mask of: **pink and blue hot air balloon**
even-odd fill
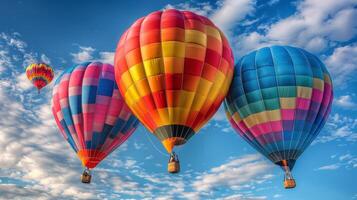
[[[67,70],[57,79],[53,90],[52,105],[52,110],[54,117],[61,132],[82,162],[86,169],[82,176],[82,182],[89,183],[91,178],[89,170],[97,166],[102,160],[130,137],[138,125],[138,120],[129,110],[119,92],[114,76],[114,67],[109,64],[104,64],[97,62],[88,62],[71,68]]]
[[[262,48],[242,57],[235,67],[234,76],[229,92],[224,103],[227,115],[231,124],[238,133],[252,146],[274,163],[282,167],[285,172],[285,177],[284,184],[285,188],[291,188],[295,187],[295,182],[290,172],[293,168],[296,161],[318,134],[324,125],[330,112],[333,95],[333,91],[331,78],[324,64],[314,55],[302,49],[288,46],[272,46],[270,47]]]

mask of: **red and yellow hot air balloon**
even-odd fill
[[[54,72],[52,68],[48,65],[44,63],[32,63],[34,64],[30,64],[26,69],[26,73],[27,77],[38,90],[39,94],[40,92],[40,90],[51,82],[54,76]]]
[[[138,19],[122,36],[118,44],[115,56],[115,76],[121,93],[130,109],[146,127],[151,132],[159,139],[170,154],[175,146],[184,144],[212,117],[219,107],[227,92],[233,76],[233,65],[234,61],[232,51],[226,38],[222,32],[207,18],[188,11],[181,11],[173,9],[154,12],[145,17]],[[169,172],[178,172],[178,169],[172,171],[169,166]],[[175,165],[179,167],[176,161]]]

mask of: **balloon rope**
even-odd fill
[[[151,139],[146,130],[144,130],[146,136],[150,142],[151,144],[154,148],[155,149],[157,149],[155,150],[164,156],[167,157],[167,155],[168,154],[164,153],[158,149]]]

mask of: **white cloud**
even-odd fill
[[[263,47],[268,46],[274,44],[279,44],[279,42],[269,40],[264,36],[255,31],[247,33],[244,33],[233,38],[233,45],[232,45],[235,50],[233,54],[238,55],[234,58],[238,58],[243,55],[250,51]]]
[[[278,3],[280,0],[270,0],[267,4],[270,6],[272,6]]]
[[[29,64],[37,62],[39,57],[37,53],[27,51],[27,43],[20,39],[20,34],[15,32],[15,33],[10,34],[4,33],[0,33],[0,48],[1,46],[0,55],[0,73],[4,68],[8,69],[14,65],[16,62],[16,65],[21,66],[23,69],[29,65]],[[50,62],[50,60],[45,54],[41,54],[41,59]],[[22,63],[19,62],[22,61]]]
[[[228,128],[223,128],[222,131],[226,133],[228,133],[235,132],[232,127],[226,127]]]
[[[349,153],[342,155],[338,158],[341,165],[344,166],[346,167],[344,168],[357,168],[357,156]]]
[[[139,189],[139,184],[128,179],[126,180],[122,180],[121,178],[117,177],[113,177],[111,180],[113,187],[116,191],[121,192],[127,190],[134,190],[134,191]]]
[[[203,128],[204,129],[206,129],[210,127],[211,126],[213,126],[218,129],[225,133],[234,132],[228,120],[225,112],[224,107],[222,104],[220,107],[210,120]]]
[[[219,200],[264,200],[268,198],[265,196],[247,196],[240,194],[234,194],[232,195],[226,196],[222,198],[219,198]]]
[[[4,50],[0,50],[0,72],[1,72],[5,69],[11,65],[11,58],[9,56],[9,52]]]
[[[335,170],[341,167],[337,164],[333,164],[324,166],[318,168],[317,170]]]
[[[234,42],[235,54],[239,56],[243,55],[248,52],[258,48],[272,44],[279,44],[299,46],[315,53],[323,52],[328,46],[332,46],[336,42],[341,42],[350,40],[357,34],[357,21],[355,20],[357,17],[357,1],[343,0],[339,1],[331,0],[324,1],[324,3],[318,0],[305,0],[297,3],[297,11],[292,15],[274,22],[268,22],[268,24],[261,24],[260,27],[263,31],[259,32],[248,32],[240,34],[237,34],[233,40]]]
[[[27,90],[32,88],[33,86],[32,84],[28,79],[26,75],[26,73],[22,73],[21,75],[17,76],[16,81],[16,86],[21,90]]]
[[[218,167],[213,168],[208,172],[198,177],[196,181],[192,185],[198,191],[209,191],[217,187],[230,187],[234,186],[237,190],[246,184],[250,184],[255,181],[259,180],[263,180],[263,174],[267,173],[271,169],[272,165],[263,160],[257,153],[253,155],[247,155],[237,159],[231,161]]]
[[[192,3],[194,2],[187,3],[189,2],[184,2],[186,3],[181,3],[173,5],[171,4],[166,5],[164,9],[171,9],[173,8],[181,10],[187,10],[191,11],[200,15],[207,16],[214,10],[210,3],[208,2],[200,2],[196,4]]]
[[[0,33],[0,39],[2,39],[6,42],[8,46],[13,47],[17,49],[22,52],[24,52],[27,46],[26,42],[23,41],[19,39],[19,35],[20,36],[18,33],[14,33],[10,35],[9,35],[5,33]]]
[[[217,2],[217,6],[216,4],[214,8],[209,2],[192,3],[194,2],[186,3],[182,3],[174,5],[168,4],[164,9],[174,8],[182,10],[189,10],[198,14],[209,17],[219,28],[227,34],[230,30],[232,28],[239,22],[245,19],[247,15],[252,15],[255,10],[256,0],[239,0],[241,1],[233,0],[222,0]]]
[[[44,54],[41,54],[41,61],[47,64],[51,64],[51,60]]]
[[[330,116],[322,132],[313,142],[313,144],[321,143],[325,143],[333,141],[353,142],[357,141],[357,119],[341,115],[337,113],[332,116]]]
[[[227,120],[226,114],[224,109],[223,104],[217,111],[212,118],[212,120],[219,121],[223,121]]]
[[[299,46],[302,46],[312,51],[317,52],[323,50],[326,45],[327,40],[336,41],[346,41],[352,38],[357,33],[357,22],[354,20],[357,16],[357,9],[352,8],[356,5],[356,2],[348,0],[334,1],[336,0],[328,0],[323,3],[317,0],[305,0],[297,5],[297,13],[271,25],[267,33],[267,37],[272,40],[278,41],[282,41],[289,44],[295,44]],[[313,44],[308,44],[314,40]]]
[[[37,54],[35,53],[26,51],[27,44],[19,38],[21,36],[17,33],[8,34],[4,33],[0,33],[0,71],[1,72],[6,69],[9,71],[12,71],[7,69],[11,68],[9,67],[13,67],[14,63],[19,66],[25,67],[29,64],[37,61]],[[24,61],[23,62],[19,63],[20,60]]]
[[[215,10],[211,17],[213,22],[224,31],[228,31],[233,27],[240,21],[241,21],[248,15],[254,14],[256,1],[254,0],[239,0],[241,1],[234,0],[224,0],[219,3],[219,8]]]
[[[95,50],[95,49],[91,47],[79,46],[79,52],[75,53],[71,53],[71,54],[73,57],[73,62],[76,63],[80,63],[87,62],[93,59],[93,53]]]
[[[331,75],[332,75],[334,79],[333,80],[336,85],[341,85],[346,84],[347,81],[352,80],[356,76],[357,68],[357,45],[356,43],[344,46],[334,49],[333,53],[325,59],[326,64],[331,71]]]
[[[128,161],[127,159],[124,165],[127,169],[132,168],[134,167],[137,162],[136,160],[132,160],[128,159]]]
[[[37,63],[38,59],[37,60],[37,55],[35,53],[31,52],[29,53],[25,53],[23,57],[24,58],[23,63],[23,65],[25,68],[29,65],[33,63]]]
[[[351,96],[349,95],[345,95],[341,96],[335,100],[336,105],[337,105],[344,108],[349,109],[355,109],[357,106],[357,104],[354,102],[353,101]]]
[[[42,200],[47,199],[51,199],[51,195],[49,194],[45,191],[35,189],[26,187],[21,187],[14,184],[0,184],[0,190],[1,198],[6,199],[12,199],[16,196],[19,199],[27,200],[34,199]]]
[[[325,143],[328,142],[340,139],[344,139],[345,138],[346,140],[355,141],[357,140],[356,135],[356,133],[352,130],[351,129],[348,125],[344,125],[336,130],[331,134],[327,136],[321,136],[321,137],[317,139],[317,142]]]
[[[99,60],[103,63],[108,63],[113,65],[114,61],[114,57],[115,53],[113,52],[99,52],[100,58]]]
[[[134,143],[134,147],[136,150],[140,150],[144,145],[145,144],[139,143],[135,141]]]
[[[341,161],[348,160],[354,157],[352,155],[348,153],[348,154],[343,155],[339,157],[340,162]]]
[[[45,93],[35,99],[31,98],[32,94],[23,92],[30,86],[23,69],[21,62],[37,57],[37,53],[27,52],[26,49],[19,49],[19,43],[4,43],[0,37],[0,44],[4,50],[9,51],[19,59],[15,59],[15,57],[8,57],[6,71],[0,77],[0,100],[2,104],[0,108],[0,149],[1,155],[0,164],[1,168],[0,173],[0,177],[5,177],[14,180],[19,185],[8,185],[0,184],[0,189],[1,197],[5,197],[8,199],[97,199],[96,191],[103,189],[103,186],[95,186],[96,190],[90,189],[79,182],[79,176],[82,170],[79,161],[59,132],[53,119],[49,102],[48,104],[51,93]],[[95,185],[98,179],[94,178],[93,183]]]
[[[99,61],[103,63],[107,63],[112,64],[114,63],[114,57],[115,53],[113,52],[109,52],[105,51],[101,52],[97,52],[95,48],[91,47],[79,46],[79,51],[76,53],[71,53],[71,55],[73,58],[73,60],[72,61],[77,64],[83,63],[84,62],[88,62]]]
[[[317,169],[315,170],[335,170],[340,168],[343,167],[347,169],[352,169],[357,168],[357,156],[355,156],[349,153],[347,153],[342,155],[337,158],[332,158],[332,160],[337,160],[337,163],[320,167]]]

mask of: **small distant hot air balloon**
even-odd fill
[[[179,171],[178,158],[172,151],[175,146],[185,144],[216,112],[223,100],[227,92],[233,76],[233,55],[229,44],[223,33],[207,18],[188,11],[181,11],[173,9],[154,12],[145,17],[138,19],[122,36],[118,44],[115,56],[115,75],[121,93],[130,108],[147,129],[160,139],[167,151],[171,155],[168,168],[168,172],[175,173]]]
[[[129,110],[119,92],[114,79],[114,67],[109,64],[103,64],[96,61],[91,63],[84,63],[69,69],[62,74],[56,81],[53,91],[52,104],[52,111],[57,124],[62,134],[71,146],[86,168],[82,176],[82,183],[90,183],[91,176],[89,170],[96,167],[103,159],[129,138],[138,125],[138,120]]]
[[[235,67],[234,76],[231,86],[224,104],[229,121],[234,128],[247,142],[274,163],[282,167],[285,172],[284,184],[285,188],[295,188],[295,182],[291,174],[291,172],[297,159],[316,137],[324,125],[329,115],[333,98],[333,91],[331,78],[325,66],[317,57],[302,49],[288,46],[273,46],[260,49],[242,57]]]
[[[38,93],[40,93],[40,90],[44,87],[51,82],[54,76],[54,72],[52,68],[48,65],[43,63],[32,63],[34,64],[30,64],[26,69],[26,73],[27,77],[38,90]]]

